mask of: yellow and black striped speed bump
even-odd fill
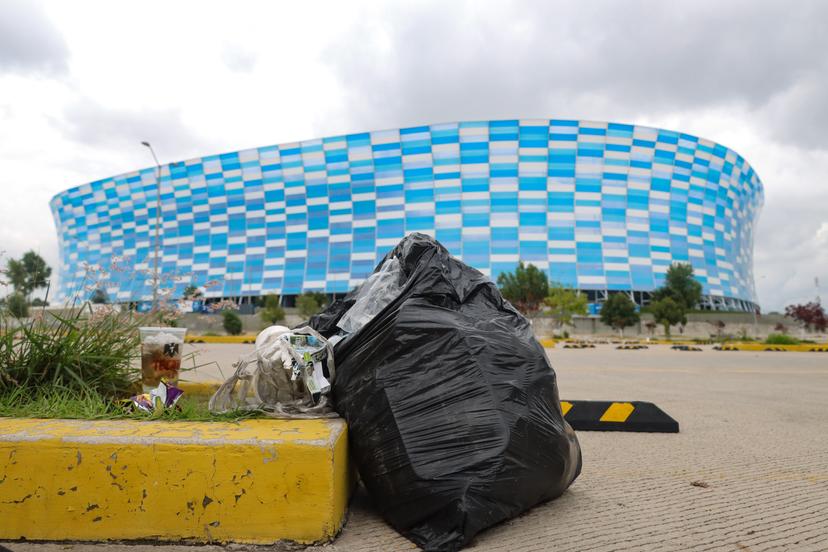
[[[679,433],[679,423],[653,403],[640,401],[624,402],[573,400],[573,401],[561,401],[561,406],[565,419],[575,430],[590,431],[615,431],[638,432]]]

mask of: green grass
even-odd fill
[[[21,387],[31,390],[43,387],[54,387],[93,391],[104,396],[123,395],[140,376],[136,361],[139,357],[139,340],[138,327],[151,321],[145,317],[135,316],[127,312],[104,311],[94,314],[84,307],[67,310],[60,314],[39,311],[39,315],[27,321],[19,320],[0,315],[0,394]]]
[[[765,340],[765,344],[776,345],[796,345],[801,342],[797,339],[788,335],[780,333],[771,333]]]
[[[52,387],[31,391],[19,388],[0,394],[0,417],[53,418],[95,420],[111,420],[115,419],[222,422],[231,422],[263,416],[257,412],[239,411],[216,415],[208,411],[206,398],[183,395],[177,404],[178,408],[165,410],[157,416],[139,411],[131,411],[123,400],[107,398],[91,391]]]

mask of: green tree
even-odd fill
[[[260,316],[264,322],[270,325],[276,324],[279,321],[284,320],[285,316],[284,310],[280,305],[280,299],[278,295],[274,294],[269,294],[264,299],[264,307],[260,312]]]
[[[650,304],[649,309],[650,313],[654,316],[656,322],[663,325],[666,337],[670,338],[670,326],[678,324],[686,324],[686,310],[683,304],[678,303],[671,297],[665,297]]]
[[[544,299],[544,303],[549,309],[550,314],[556,321],[561,329],[564,325],[571,325],[573,315],[586,315],[588,311],[588,301],[586,295],[570,288],[567,288],[559,284],[553,283],[549,288],[548,294]]]
[[[223,321],[223,327],[226,333],[230,335],[238,335],[242,333],[242,321],[238,314],[230,310],[226,310],[222,312]]]
[[[15,291],[20,293],[27,298],[34,290],[47,286],[47,280],[51,274],[51,269],[40,255],[33,251],[29,251],[24,254],[20,260],[9,259],[7,263],[7,276]]]
[[[185,287],[183,291],[182,296],[185,300],[194,300],[200,298],[202,295],[202,293],[196,285],[191,283],[191,284]]]
[[[296,298],[296,306],[301,314],[306,317],[309,317],[317,313],[321,307],[319,300],[319,295],[324,295],[317,292],[306,292]]]
[[[102,288],[97,288],[92,294],[89,299],[91,303],[96,304],[105,304],[109,302],[109,298],[105,290],[101,289]]]
[[[688,263],[675,263],[669,267],[665,276],[664,286],[654,291],[653,298],[656,301],[669,297],[679,304],[683,306],[685,311],[693,309],[697,306],[701,299],[702,289],[702,285],[694,278],[692,265]]]
[[[545,273],[532,264],[526,265],[521,260],[513,273],[501,273],[498,277],[497,282],[503,296],[524,314],[529,314],[538,310],[549,293],[549,283]]]
[[[626,293],[615,293],[610,295],[601,308],[600,314],[600,318],[603,323],[618,330],[622,337],[624,328],[636,324],[640,319],[639,314],[636,310],[636,305]]]
[[[28,305],[25,297],[20,292],[15,292],[6,298],[6,308],[11,316],[18,318],[24,318],[28,317]]]

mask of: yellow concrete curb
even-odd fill
[[[786,345],[774,345],[759,343],[726,343],[721,345],[720,350],[727,351],[756,351],[801,352],[828,352],[828,344],[808,344]]]
[[[0,539],[59,540],[114,540],[147,539],[173,541],[271,543],[281,540],[309,543],[332,540],[343,524],[350,489],[346,424],[341,419],[313,420],[246,420],[239,423],[99,421],[15,419],[0,419]]]
[[[252,344],[255,343],[256,335],[254,334],[247,334],[245,335],[229,336],[231,335],[223,336],[205,336],[191,335],[186,338],[186,343],[216,343],[231,344],[248,343]]]
[[[196,382],[178,381],[178,387],[184,391],[184,396],[189,396],[208,397],[212,396],[221,385],[223,383],[218,381],[212,382]]]

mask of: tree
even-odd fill
[[[196,285],[192,283],[184,288],[182,295],[183,299],[188,300],[195,300],[201,298],[203,294],[201,291]]]
[[[819,332],[825,332],[828,325],[828,318],[825,310],[819,302],[810,302],[805,304],[796,304],[787,306],[785,310],[785,316],[792,318],[803,325],[807,332],[813,330]]]
[[[10,315],[16,318],[28,318],[28,307],[26,299],[21,293],[15,292],[6,298],[6,307]]]
[[[636,324],[640,318],[634,303],[626,293],[615,293],[610,295],[606,302],[601,307],[600,316],[601,322],[618,330],[623,338],[623,328]]]
[[[571,325],[573,315],[586,315],[588,311],[587,305],[588,301],[586,295],[570,288],[567,288],[559,284],[552,284],[549,288],[548,294],[544,299],[544,304],[549,307],[551,316],[553,317],[561,328],[566,325]]]
[[[47,280],[51,274],[51,269],[40,255],[33,251],[27,251],[20,260],[9,259],[7,263],[7,276],[15,291],[27,298],[34,290],[47,286]]]
[[[274,294],[269,294],[264,299],[264,306],[260,313],[262,320],[267,324],[272,325],[284,319],[285,315],[284,309],[280,305],[280,299],[278,295]]]
[[[514,273],[501,273],[498,277],[497,282],[503,296],[524,314],[529,314],[538,310],[545,297],[549,294],[549,283],[544,272],[531,264],[527,265],[520,261]]]
[[[96,304],[105,304],[109,302],[109,298],[105,290],[101,289],[102,288],[97,288],[92,294],[89,299],[91,303]]]
[[[650,304],[649,309],[656,321],[664,326],[665,335],[670,338],[670,326],[678,324],[686,324],[686,311],[683,304],[678,303],[672,297],[665,297]]]
[[[223,327],[227,334],[232,335],[239,335],[242,331],[242,321],[238,314],[231,310],[226,310],[222,312],[223,320]]]
[[[685,311],[695,308],[701,300],[702,288],[701,284],[694,278],[692,265],[688,263],[675,263],[669,267],[665,276],[665,281],[663,286],[653,292],[653,299],[656,301],[668,297],[677,303],[684,306]]]
[[[304,316],[308,317],[314,315],[320,310],[321,306],[319,302],[319,292],[306,292],[296,298],[296,305],[300,313]]]

